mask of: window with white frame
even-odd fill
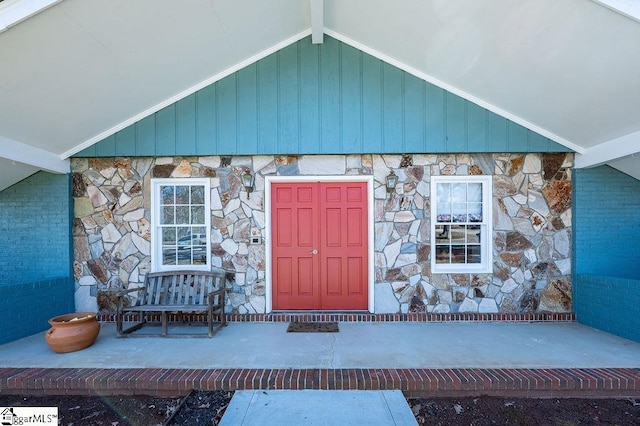
[[[431,268],[433,273],[488,273],[492,271],[492,236],[492,203],[492,176],[431,176]]]
[[[210,179],[201,179],[189,178],[175,179],[152,179],[152,210],[151,214],[152,226],[152,267],[154,271],[187,269],[210,270]]]

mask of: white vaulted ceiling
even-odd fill
[[[68,157],[131,123],[252,62],[312,33],[314,41],[321,41],[323,32],[387,61],[578,151],[578,167],[608,163],[640,179],[640,164],[632,155],[640,151],[640,26],[633,8],[625,15],[592,0],[311,0],[135,0],[7,0],[0,2],[0,190],[41,169],[60,173],[68,169]],[[626,0],[601,0],[614,5]]]

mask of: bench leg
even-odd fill
[[[118,310],[116,316],[116,332],[118,337],[122,337],[123,335],[122,317],[122,313]]]
[[[211,306],[207,312],[208,332],[208,336],[211,337],[213,336],[213,320],[212,315],[213,317],[213,311]]]
[[[125,312],[120,311],[117,315],[117,337],[125,337],[129,334],[141,328],[146,322],[146,313],[142,311],[138,311],[139,318],[139,322],[136,323],[126,328],[123,327],[123,317]]]
[[[161,314],[162,331],[162,335],[165,336],[167,335],[167,315],[166,311],[162,311]]]

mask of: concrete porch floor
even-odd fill
[[[184,394],[190,390],[243,389],[400,389],[406,394],[425,395],[597,396],[606,397],[640,396],[640,344],[572,322],[527,323],[475,322],[422,323],[414,322],[341,322],[339,333],[286,333],[287,323],[231,323],[211,338],[116,337],[114,323],[103,323],[99,337],[91,348],[60,355],[50,350],[42,333],[0,346],[0,393],[113,393]],[[158,332],[147,327],[144,332]]]

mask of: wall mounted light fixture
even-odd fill
[[[386,178],[386,189],[388,194],[392,194],[395,190],[395,188],[398,182],[398,177],[394,172],[392,169],[390,173]]]
[[[254,179],[254,175],[247,171],[245,171],[241,176],[242,184],[244,187],[247,193],[247,199],[249,199],[249,195],[252,191],[253,193]]]

